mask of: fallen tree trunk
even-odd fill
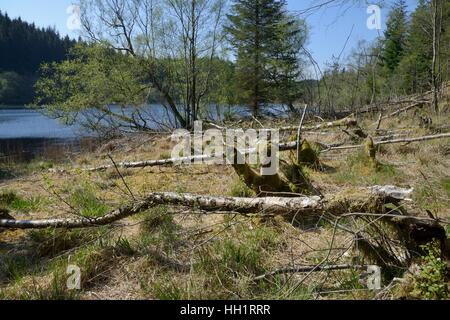
[[[381,116],[381,114],[380,113],[380,117],[378,120],[375,124],[377,125],[376,130],[378,130],[380,129],[381,121],[394,117],[408,111],[413,109],[417,107],[420,107],[429,102],[427,101],[421,100],[423,101],[416,101],[413,103],[405,107],[399,109],[385,116]]]
[[[446,134],[442,134],[426,136],[414,138],[404,138],[400,139],[388,140],[374,142],[375,146],[391,144],[408,143],[420,142],[441,139],[449,139],[450,137],[450,133],[444,133]],[[341,146],[331,147],[327,149],[323,150],[323,152],[331,151],[336,150],[342,150],[355,149],[362,148],[365,146],[363,145],[348,145],[346,146]]]
[[[392,186],[375,186],[368,188],[351,189],[340,193],[322,198],[317,196],[293,198],[277,197],[253,198],[219,197],[187,194],[167,193],[152,193],[142,200],[115,210],[99,218],[67,218],[36,220],[20,220],[4,219],[0,220],[0,228],[19,229],[65,228],[69,229],[93,227],[107,225],[137,214],[158,205],[169,205],[189,207],[205,212],[228,214],[233,213],[267,215],[281,215],[293,213],[300,214],[320,214],[327,212],[336,215],[345,214],[349,212],[363,212],[382,213],[384,204],[408,200],[413,190],[400,188]]]
[[[158,160],[154,160],[131,162],[126,162],[118,163],[117,166],[119,168],[140,168],[160,166],[172,165],[184,163],[189,162],[189,163],[197,161],[208,161],[216,159],[209,155],[201,155],[199,156],[184,157],[178,158],[174,158]],[[83,170],[85,171],[91,172],[100,171],[106,171],[104,170],[115,168],[114,164],[109,165],[105,165],[97,167],[89,168]]]
[[[177,158],[158,160],[154,160],[134,162],[128,162],[118,163],[116,167],[123,168],[143,168],[150,167],[192,163],[196,161],[212,161],[217,159],[213,156],[209,155],[199,155],[201,156],[196,156]],[[409,138],[390,140],[386,140],[384,136],[382,140],[374,142],[376,146],[388,144],[407,143],[419,142],[440,139],[450,138],[450,133],[445,133],[443,134],[433,135],[414,138]],[[342,150],[363,148],[365,145],[348,145],[346,146],[328,146],[322,152],[337,150]],[[279,151],[288,151],[297,150],[297,141],[285,143],[279,144]],[[92,172],[99,171],[103,171],[109,169],[114,168],[114,164],[84,169],[84,171]],[[254,148],[247,150],[240,150],[242,154],[256,153],[258,149]]]
[[[322,123],[312,126],[304,126],[301,130],[308,131],[314,131],[339,127],[352,127],[357,126],[357,122],[356,118],[352,115],[351,116],[338,120],[330,122],[326,122]],[[285,127],[282,127],[275,130],[286,131],[297,131],[298,129],[298,125],[297,127],[293,126],[289,126]]]
[[[292,273],[308,273],[313,272],[332,271],[336,271],[354,269],[352,270],[360,269],[364,269],[369,266],[359,265],[343,264],[341,265],[325,265],[307,266],[291,267],[283,268],[261,275],[252,279],[255,281],[262,280],[269,277],[273,277],[277,275]]]
[[[400,109],[390,114],[383,117],[382,116],[382,120],[388,119],[388,118],[396,116],[400,114],[408,111],[417,107],[422,106],[428,102],[426,101],[419,101],[417,102],[412,104],[406,107]]]

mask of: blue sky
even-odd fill
[[[333,56],[337,57],[343,51],[343,58],[361,40],[371,41],[377,37],[380,31],[367,29],[366,23],[369,16],[366,11],[370,1],[356,0],[341,1],[337,5],[321,9],[303,16],[307,21],[310,28],[310,37],[308,48],[322,69],[331,60]],[[33,22],[39,26],[54,26],[61,34],[76,37],[76,33],[69,30],[66,25],[69,15],[66,11],[74,0],[0,0],[0,10],[7,13],[12,17],[20,17],[29,22]],[[326,0],[288,0],[289,9],[295,12],[302,11]],[[385,24],[389,6],[392,4],[393,0],[376,0],[372,2],[381,2],[382,25],[383,29]],[[418,0],[406,0],[411,11],[417,6]]]

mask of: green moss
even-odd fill
[[[368,163],[375,168],[376,168],[378,164],[376,158],[377,149],[372,138],[370,137],[369,136],[366,140],[365,145],[365,153]]]
[[[319,160],[317,151],[313,149],[313,148],[310,143],[306,140],[304,140],[299,151],[298,158],[298,163],[301,165],[306,165],[311,167],[317,169],[320,167],[320,162]]]

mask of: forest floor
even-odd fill
[[[362,263],[353,249],[353,236],[342,230],[336,230],[330,222],[321,219],[301,222],[279,217],[264,219],[250,215],[191,214],[188,210],[159,205],[148,211],[105,227],[76,230],[0,230],[0,299],[338,299],[409,298],[415,296],[415,280],[392,284],[385,290],[376,292],[367,289],[363,270],[324,271],[311,274],[290,274],[254,280],[258,276],[282,267],[315,265],[325,258],[332,264]],[[104,172],[88,172],[76,169],[111,163],[108,154],[117,162],[170,158],[173,143],[168,137],[136,135],[111,142],[90,154],[83,154],[62,164],[36,160],[28,164],[14,164],[0,171],[0,207],[6,208],[15,219],[41,219],[51,217],[67,217],[75,212],[90,217],[100,216],[132,200],[131,192],[135,198],[158,191],[208,195],[253,196],[230,166],[202,165],[161,167],[121,170],[109,169]],[[320,159],[326,170],[305,169],[309,179],[322,194],[329,194],[354,186],[392,185],[414,189],[412,206],[419,215],[450,218],[450,139],[416,143],[381,146],[376,157],[381,165],[376,169],[364,163],[359,150],[332,151],[321,154]],[[450,124],[450,115],[433,116],[433,124],[423,128],[413,111],[381,122],[381,129],[415,137],[439,133]],[[327,144],[341,142],[352,143],[351,138],[341,130],[332,129],[319,133],[304,133],[306,139]],[[69,266],[78,266],[81,272],[81,290],[68,290],[67,284],[72,274]],[[359,119],[362,128],[373,128],[379,116],[374,115]],[[414,271],[403,269],[403,278],[408,279],[407,274],[414,275]]]

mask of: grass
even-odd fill
[[[334,225],[324,220],[307,230],[286,223],[287,219],[269,217],[262,219],[249,216],[192,215],[174,214],[168,206],[158,206],[123,222],[126,227],[102,228],[79,230],[41,230],[17,234],[8,231],[3,234],[8,242],[14,235],[16,242],[7,243],[8,250],[0,251],[0,299],[84,299],[89,292],[100,292],[103,297],[115,297],[119,294],[133,292],[131,297],[168,300],[187,299],[289,299],[298,300],[316,298],[319,292],[339,290],[358,290],[364,288],[359,271],[344,271],[312,274],[304,283],[298,285],[304,274],[281,275],[257,281],[253,280],[256,276],[294,263],[311,265],[321,262],[328,254],[328,248]],[[415,187],[414,203],[439,212],[443,218],[449,216],[450,178],[442,176],[448,162],[444,155],[446,148],[436,155],[437,160],[429,159],[436,148],[430,143],[402,146],[382,146],[378,155],[381,164],[375,168],[367,163],[363,154],[353,151],[351,156],[343,157],[337,153],[330,153],[330,158],[324,158],[333,168],[318,172],[311,169],[305,170],[314,185],[325,194],[333,193],[344,185],[407,184]],[[141,170],[127,170],[123,172],[127,182],[137,194],[159,191],[169,191],[242,197],[255,197],[254,193],[238,178],[230,167],[196,166],[173,168],[148,168]],[[123,183],[115,170],[92,174],[70,169],[65,175],[46,171],[56,164],[36,161],[27,167],[34,178],[46,177],[50,180],[48,187],[57,193],[75,209],[77,213],[89,217],[99,217],[124,201]],[[33,213],[33,218],[40,218],[48,199],[13,190],[32,190],[32,185],[27,181],[11,179],[4,183],[8,189],[0,194],[0,208]],[[167,149],[157,145],[147,144],[132,155],[116,153],[117,162],[131,158],[139,159],[168,158]],[[68,290],[66,286],[68,265],[80,266],[82,274],[82,291]],[[334,299],[355,299],[374,298],[368,292],[324,293],[319,298]],[[95,164],[109,160],[86,154],[84,159],[74,160],[79,164]],[[430,178],[432,187],[425,183],[416,170],[420,164],[429,166],[422,171]],[[353,228],[353,217],[340,221],[340,226]],[[337,232],[336,248],[344,241],[344,233]],[[113,285],[112,280],[127,279],[125,285]],[[412,163],[411,168],[388,163]],[[338,262],[356,258],[351,256]],[[329,139],[342,139],[331,135]],[[176,264],[189,267],[180,268]]]
[[[173,215],[167,213],[167,206],[158,206],[141,215],[143,221],[140,225],[140,235],[138,240],[140,251],[145,254],[153,254],[153,249],[156,248],[165,252],[168,253],[174,252],[180,244],[180,238],[177,232],[180,230],[180,226],[174,221]]]
[[[28,213],[32,211],[36,211],[42,208],[46,205],[48,201],[41,197],[35,197],[25,198],[19,195],[17,192],[9,190],[10,191],[3,191],[0,195],[0,206],[8,209],[25,213]]]
[[[429,210],[435,213],[439,213],[444,209],[448,208],[450,204],[450,179],[445,178],[440,180],[435,181],[431,181],[427,180],[417,188],[416,194],[415,198],[418,206],[425,210]]]
[[[300,285],[291,277],[287,279],[282,276],[277,276],[269,281],[263,280],[255,282],[253,278],[265,272],[271,268],[271,255],[284,245],[277,229],[271,226],[264,225],[252,230],[248,228],[248,224],[244,223],[241,225],[232,227],[230,231],[223,237],[202,248],[195,254],[196,260],[193,268],[187,278],[173,273],[166,274],[150,284],[144,282],[141,286],[144,290],[151,293],[156,299],[167,300],[192,299],[289,299],[298,300],[309,299],[313,296],[311,290],[304,285]]]
[[[442,187],[444,191],[449,199],[450,201],[450,178],[446,178],[441,181]]]
[[[246,185],[242,180],[238,178],[234,182],[231,186],[228,195],[234,197],[251,197],[255,196],[255,192]]]
[[[78,249],[70,254],[58,256],[54,259],[38,259],[32,260],[20,259],[12,259],[4,260],[0,267],[1,274],[6,275],[8,280],[8,285],[0,288],[0,298],[7,299],[42,300],[58,300],[77,299],[82,291],[72,290],[67,287],[67,282],[71,274],[68,273],[68,266],[75,266],[80,269],[81,275],[81,289],[84,290],[107,279],[108,272],[111,268],[113,260],[117,257],[116,253],[121,251],[115,247],[115,243],[108,241],[97,241],[97,242],[79,247]],[[30,265],[39,266],[30,270]]]
[[[368,163],[363,151],[359,151],[349,156],[336,173],[331,174],[331,180],[338,184],[349,184],[353,186],[368,185],[395,184],[400,184],[404,182],[404,179],[401,171],[397,170],[394,166],[386,164],[380,163],[375,167]]]
[[[0,282],[15,282],[19,281],[26,275],[30,273],[31,269],[33,269],[33,264],[29,257],[18,255],[5,255],[0,261]]]
[[[77,229],[73,230],[61,229],[52,229],[34,230],[30,231],[28,235],[34,256],[41,258],[47,257],[48,258],[54,257],[69,250],[80,247],[89,243],[95,242],[106,235],[108,231],[106,227],[94,229]]]
[[[97,196],[93,187],[87,184],[82,185],[82,186],[75,188],[70,196],[69,202],[73,208],[75,208],[81,215],[85,217],[92,218],[99,217],[104,215],[111,209],[106,205],[104,201],[100,200]]]

